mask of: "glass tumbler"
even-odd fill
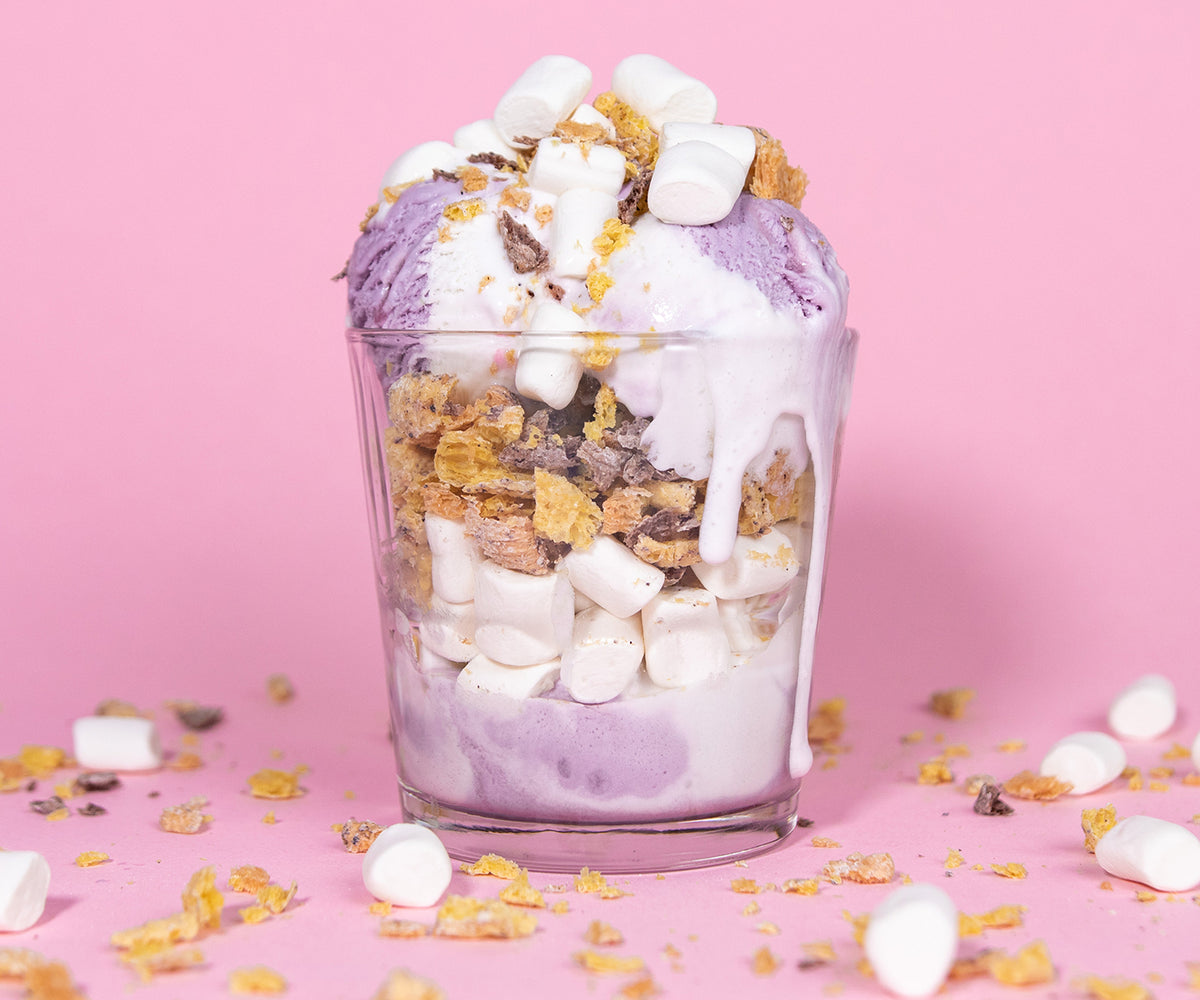
[[[384,641],[395,760],[403,817],[435,829],[453,856],[471,860],[493,851],[540,871],[662,871],[724,862],[767,850],[795,828],[798,789],[813,759],[807,742],[807,708],[831,501],[858,337],[846,328],[823,334],[750,328],[733,337],[697,331],[606,334],[348,330]]]

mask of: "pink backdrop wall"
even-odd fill
[[[885,698],[911,684],[968,683],[1022,706],[1038,691],[1066,699],[1092,676],[1106,689],[1142,670],[1194,671],[1200,494],[1197,272],[1200,225],[1195,57],[1200,8],[1185,3],[803,4],[755,7],[753,21],[733,20],[724,3],[692,4],[686,16],[639,3],[524,15],[469,0],[454,4],[219,4],[14,5],[0,35],[0,281],[0,448],[0,703],[14,704],[15,679],[29,676],[64,693],[64,721],[108,696],[197,698],[284,669],[324,696],[379,709],[382,675],[342,320],[344,288],[333,283],[384,167],[406,147],[490,112],[500,91],[536,55],[561,49],[591,64],[599,85],[629,51],[653,50],[706,80],[718,95],[722,120],[767,125],[812,176],[806,211],[829,235],[852,279],[851,316],[864,335],[840,489],[818,669],[823,693],[870,675]],[[3,750],[46,735],[44,719],[0,713]]]

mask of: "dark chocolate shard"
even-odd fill
[[[789,233],[793,231],[794,225],[794,219],[787,216],[781,216],[780,221],[785,231]]]
[[[629,485],[636,486],[641,485],[655,477],[656,470],[645,456],[636,452],[627,462],[622,472],[622,476]]]
[[[81,773],[75,780],[75,784],[81,791],[90,792],[97,792],[110,790],[120,785],[120,779],[113,771],[91,771]]]
[[[64,808],[64,802],[59,796],[55,795],[45,799],[31,801],[30,807],[33,811],[42,815],[47,815],[55,812],[60,809]]]
[[[107,814],[107,809],[94,803],[88,802],[77,810],[77,814],[81,816],[95,816]]]
[[[632,456],[625,450],[613,447],[607,447],[590,440],[583,440],[578,449],[578,458],[583,464],[590,478],[602,492],[608,492],[619,477]]]
[[[433,179],[437,179],[448,180],[456,183],[460,182],[457,174],[452,171],[448,171],[438,168],[434,168],[432,172]]]
[[[175,711],[181,723],[191,730],[206,730],[213,727],[223,719],[223,709],[215,706],[207,706],[191,705],[186,707],[179,708]]]
[[[474,164],[485,164],[500,170],[510,170],[514,172],[519,171],[519,165],[513,160],[507,158],[496,152],[481,152],[470,154],[467,158],[468,162]]]
[[[634,178],[627,193],[620,201],[618,205],[618,219],[626,225],[632,225],[636,218],[647,210],[646,199],[650,183],[652,171],[643,169]]]
[[[528,228],[514,219],[510,213],[504,212],[498,221],[498,225],[506,253],[516,272],[520,274],[545,270],[549,265],[549,254],[547,248],[536,239]]]
[[[1014,810],[1012,806],[1000,798],[1001,789],[998,785],[991,783],[983,783],[973,806],[974,813],[986,816],[1000,816],[1013,814]]]
[[[640,447],[642,435],[649,422],[649,418],[643,417],[623,421],[615,430],[614,434],[617,442],[621,447],[632,450]]]
[[[560,285],[550,281],[547,285],[547,290],[555,301],[561,301],[565,294],[565,289]]]

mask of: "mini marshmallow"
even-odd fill
[[[406,185],[431,178],[435,169],[453,171],[467,163],[466,152],[446,142],[437,140],[419,144],[399,156],[386,171],[380,185],[379,206],[375,218],[382,219],[390,209],[391,205],[384,193],[387,188]]]
[[[681,143],[660,154],[647,194],[649,211],[663,223],[683,225],[705,225],[719,221],[729,214],[745,183],[746,170],[733,156],[713,144],[693,140]]]
[[[639,612],[663,587],[665,575],[659,568],[640,559],[625,546],[610,536],[598,535],[587,549],[575,548],[564,557],[562,563],[574,587],[585,594],[616,618],[626,618]]]
[[[466,662],[479,652],[474,639],[476,627],[476,610],[473,602],[451,603],[434,594],[431,599],[429,608],[422,617],[420,625],[420,639],[421,645],[453,662],[460,663]]]
[[[1119,777],[1127,763],[1126,751],[1117,740],[1105,733],[1086,731],[1070,735],[1057,742],[1050,750],[1041,763],[1040,772],[1042,776],[1052,776],[1073,786],[1070,793],[1076,795],[1087,794],[1100,788]]]
[[[110,716],[90,716],[76,719],[73,725],[73,754],[81,767],[100,770],[125,770],[129,771],[148,770],[160,767],[164,761],[156,727],[151,720],[138,717]]]
[[[1163,892],[1182,892],[1191,890],[1200,884],[1200,839],[1181,825],[1145,815],[1135,815],[1120,821],[1097,841],[1095,849],[1096,860],[1107,873],[1144,884]]]
[[[616,147],[593,145],[585,152],[583,145],[561,141],[556,138],[542,138],[539,143],[527,174],[527,182],[531,188],[553,195],[560,195],[572,188],[582,188],[604,192],[616,198],[625,180],[625,157]]]
[[[569,277],[586,278],[590,264],[597,255],[592,243],[600,234],[606,220],[617,217],[618,205],[616,197],[607,192],[583,188],[571,188],[560,195],[555,206],[551,232],[550,247],[553,268],[558,275]]]
[[[653,682],[663,687],[682,687],[726,671],[733,665],[733,657],[720,617],[715,596],[702,588],[675,587],[657,594],[641,610],[647,674]]]
[[[506,142],[516,145],[518,138],[540,139],[551,134],[558,122],[568,118],[586,96],[592,85],[592,73],[586,65],[570,57],[559,55],[546,55],[530,65],[502,96],[493,115],[493,121]]]
[[[1110,705],[1108,716],[1109,727],[1121,738],[1147,740],[1157,738],[1170,729],[1176,718],[1176,696],[1174,686],[1167,678],[1157,674],[1149,674],[1140,678],[1120,692]]]
[[[621,694],[638,673],[644,652],[640,618],[636,616],[621,618],[614,616],[599,605],[576,615],[572,641],[562,657],[561,679],[573,699],[584,704],[597,704],[611,700]]]
[[[431,564],[432,586],[435,593],[446,602],[459,604],[471,601],[474,595],[474,578],[475,566],[482,558],[471,536],[467,531],[463,522],[448,519],[427,511],[424,520],[426,534],[432,557]]]
[[[427,673],[460,668],[462,664],[451,660],[434,651],[425,642],[418,642],[417,663],[420,672]],[[399,653],[397,659],[397,666],[401,665]]]
[[[658,132],[666,122],[714,122],[718,105],[713,91],[703,83],[686,74],[662,58],[648,54],[637,54],[625,58],[613,69],[612,90],[615,95],[647,118],[652,128]]]
[[[578,124],[587,126],[596,125],[602,127],[610,138],[616,137],[616,130],[613,122],[600,112],[591,104],[586,102],[579,105],[571,115],[569,120]]]
[[[730,125],[686,122],[667,122],[662,127],[659,145],[660,154],[665,151],[684,142],[693,141],[702,141],[718,147],[734,158],[742,167],[744,171],[748,171],[756,154],[757,145],[754,132],[747,127]]]
[[[945,982],[956,957],[959,935],[959,917],[957,908],[946,892],[930,883],[914,883],[895,889],[870,915],[863,940],[865,954],[879,983],[894,994],[904,997],[928,997],[937,992]]]
[[[566,574],[558,572],[537,576],[513,571],[491,561],[485,561],[476,569],[475,640],[479,652],[500,663],[518,666],[541,664],[559,655],[570,640],[574,616],[573,589]]]
[[[520,394],[540,400],[555,409],[562,409],[574,398],[583,369],[580,359],[570,350],[538,347],[537,333],[580,332],[587,328],[583,319],[571,309],[556,302],[545,302],[539,306],[530,321],[530,329],[522,339],[522,346],[517,362],[514,385]]]
[[[453,868],[446,849],[433,831],[413,823],[398,823],[382,830],[365,853],[362,864],[362,876],[365,887],[376,898],[396,905],[410,907],[430,907],[436,904],[450,884]]]
[[[722,599],[747,598],[780,590],[799,574],[800,565],[794,546],[788,536],[777,528],[772,528],[761,537],[737,536],[730,559],[720,564],[697,563],[692,568],[706,589]]]
[[[492,119],[481,119],[458,128],[453,135],[453,143],[454,147],[468,154],[485,153],[495,153],[509,159],[513,159],[516,150],[503,138]]]
[[[545,662],[519,666],[513,666],[498,662],[483,654],[478,654],[459,673],[457,683],[460,688],[466,691],[501,695],[520,700],[536,697],[552,688],[558,679],[560,671],[560,660],[556,657]]]
[[[41,854],[27,850],[0,850],[0,932],[21,932],[33,926],[40,918],[44,910],[51,874],[49,864]]]
[[[720,617],[732,651],[736,654],[751,653],[764,647],[765,640],[756,627],[745,599],[718,600],[717,604]]]

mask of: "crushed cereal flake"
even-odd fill
[[[787,879],[782,884],[782,892],[787,893],[808,896],[813,896],[818,894],[819,888],[819,880],[814,878],[808,879]]]
[[[635,956],[623,957],[602,953],[588,949],[574,953],[572,957],[578,964],[589,972],[625,974],[642,971],[645,967],[644,959]]]
[[[843,845],[833,839],[821,836],[816,836],[811,839],[811,845],[816,848],[839,848]]]
[[[469,875],[480,876],[488,875],[510,880],[518,879],[522,874],[522,869],[518,864],[497,854],[489,853],[481,856],[479,860],[470,864],[462,863],[459,870]]]
[[[281,974],[265,966],[259,965],[234,970],[229,974],[228,986],[231,994],[244,996],[257,995],[279,995],[287,990],[288,982]]]
[[[61,748],[45,745],[24,745],[18,753],[17,760],[30,776],[37,778],[44,778],[62,766],[67,759],[67,755]]]
[[[651,976],[647,974],[634,980],[621,989],[616,995],[616,1000],[645,1000],[658,995],[661,991]]]
[[[42,955],[29,949],[2,947],[0,951],[0,979],[10,978],[21,979],[25,977],[29,970],[39,965],[44,964],[45,960]]]
[[[284,704],[292,701],[295,695],[295,689],[289,677],[281,672],[269,676],[266,682],[267,692],[271,700],[278,704]]]
[[[1135,894],[1135,899],[1139,902],[1152,902],[1158,900],[1158,895],[1152,891],[1146,890],[1138,890]]]
[[[900,737],[901,744],[913,744],[921,742],[925,735],[923,730],[916,730],[905,734]]]
[[[379,930],[379,936],[397,938],[416,938],[428,936],[429,929],[426,925],[416,921],[400,918],[386,917],[380,921]]]
[[[1162,754],[1162,760],[1188,760],[1191,756],[1191,752],[1188,747],[1178,742],[1173,742],[1172,746]]]
[[[387,978],[374,995],[372,1000],[445,1000],[445,993],[435,982],[416,975],[406,969],[394,969],[388,973]]]
[[[809,720],[808,737],[811,744],[822,747],[835,743],[841,739],[845,729],[844,712],[847,699],[840,697],[820,702]]]
[[[756,150],[747,178],[747,189],[756,197],[783,200],[799,209],[807,186],[807,176],[801,168],[789,165],[782,144],[776,139],[760,128],[755,128]]]
[[[774,922],[765,921],[756,925],[755,930],[760,933],[771,936],[778,936],[781,932],[781,928]]]
[[[360,854],[366,852],[382,830],[382,826],[370,821],[359,821],[351,817],[337,829],[347,852]]]
[[[964,864],[964,857],[957,849],[951,848],[944,863],[945,869],[954,869],[960,867]]]
[[[99,851],[86,851],[79,854],[75,859],[75,863],[78,867],[85,868],[99,865],[112,859],[107,853]]]
[[[1104,978],[1092,975],[1087,975],[1073,985],[1087,996],[1099,1000],[1153,1000],[1153,994],[1147,988],[1136,981],[1118,978]]]
[[[988,952],[986,960],[987,970],[994,980],[1004,985],[1022,986],[1053,982],[1056,974],[1051,958],[1044,942],[1037,940],[1022,948],[1014,955],[1010,956],[1000,951]]]
[[[1020,798],[1047,801],[1055,799],[1069,792],[1073,787],[1072,783],[1062,781],[1050,775],[1039,775],[1029,770],[1023,770],[1003,784],[1003,791]]]
[[[1092,809],[1083,809],[1081,815],[1081,827],[1085,835],[1084,844],[1086,850],[1094,855],[1096,843],[1118,822],[1115,807],[1112,803]]]
[[[756,900],[752,900],[744,906],[741,912],[741,916],[754,916],[761,912],[761,906]]]
[[[26,996],[33,1000],[85,1000],[85,995],[77,989],[72,975],[66,965],[60,962],[46,962],[42,961],[28,968],[24,975],[24,985],[26,989]]]
[[[752,969],[755,974],[762,976],[771,975],[778,971],[782,963],[767,946],[763,945],[755,951],[752,957]]]
[[[804,943],[801,946],[807,962],[823,964],[836,961],[836,953],[830,941],[826,940]]]
[[[550,911],[558,916],[569,912],[569,903],[565,900],[560,900],[551,905]]]
[[[624,943],[624,935],[612,925],[594,918],[589,924],[584,934],[584,938],[588,943],[599,946],[614,946]]]
[[[227,887],[232,891],[242,893],[256,894],[259,890],[269,884],[270,876],[266,870],[258,866],[246,864],[232,869],[227,882]]]
[[[954,783],[954,776],[950,768],[944,759],[939,757],[932,760],[921,763],[918,770],[917,783],[921,785],[936,785]]]
[[[433,932],[436,936],[464,938],[510,938],[527,937],[533,933],[537,925],[537,918],[518,907],[512,906],[500,900],[482,900],[450,894],[439,910]]]
[[[731,880],[731,888],[736,893],[756,894],[761,891],[756,880],[752,878],[744,877],[738,877]]]
[[[521,869],[517,878],[503,888],[498,895],[501,900],[512,905],[533,908],[543,908],[547,906],[544,896],[539,890],[530,885],[527,870]]]
[[[144,951],[151,948],[162,947],[181,942],[195,939],[200,933],[201,926],[199,916],[193,912],[185,911],[162,918],[154,919],[135,927],[113,933],[110,938],[111,943],[119,949]]]
[[[599,872],[589,870],[587,867],[583,867],[580,872],[574,879],[574,888],[577,893],[598,893],[607,886],[607,879]]]
[[[195,834],[201,831],[206,823],[212,822],[213,817],[203,812],[202,807],[208,803],[204,796],[197,796],[185,803],[165,808],[159,816],[159,827],[167,832],[186,834]]]
[[[997,746],[997,750],[1004,753],[1016,753],[1024,751],[1027,745],[1024,740],[1016,739],[1001,742]]]
[[[201,928],[219,929],[221,925],[221,911],[224,899],[222,894],[216,887],[216,867],[210,865],[199,870],[192,875],[182,893],[183,912],[195,914]]]
[[[247,924],[256,924],[264,922],[271,916],[271,912],[267,907],[260,904],[254,904],[246,907],[239,908],[238,913],[242,921]]]
[[[368,912],[376,916],[386,917],[390,915],[393,908],[391,902],[384,900],[376,900],[369,905]]]
[[[1015,879],[1023,879],[1027,877],[1027,871],[1024,865],[1016,862],[1011,862],[1002,864],[992,864],[990,867],[996,874],[1004,878]]]
[[[277,915],[283,912],[297,893],[297,883],[293,880],[286,890],[281,886],[275,885],[268,885],[259,889],[256,896],[258,903],[268,908],[272,913]]]
[[[169,760],[167,765],[169,769],[179,771],[195,770],[203,766],[204,762],[200,755],[192,751],[182,751],[173,755]]]
[[[866,884],[879,884],[891,882],[895,875],[895,866],[891,855],[883,852],[866,855],[856,852],[844,858],[826,863],[822,870],[822,876],[835,885],[845,881]]]
[[[966,707],[976,696],[976,692],[969,688],[960,687],[936,692],[931,695],[930,708],[935,714],[950,719],[961,719],[965,713]]]
[[[299,786],[299,779],[306,769],[298,768],[290,772],[272,768],[264,768],[254,773],[247,780],[252,795],[257,798],[272,799],[289,799],[303,796],[307,791]]]

